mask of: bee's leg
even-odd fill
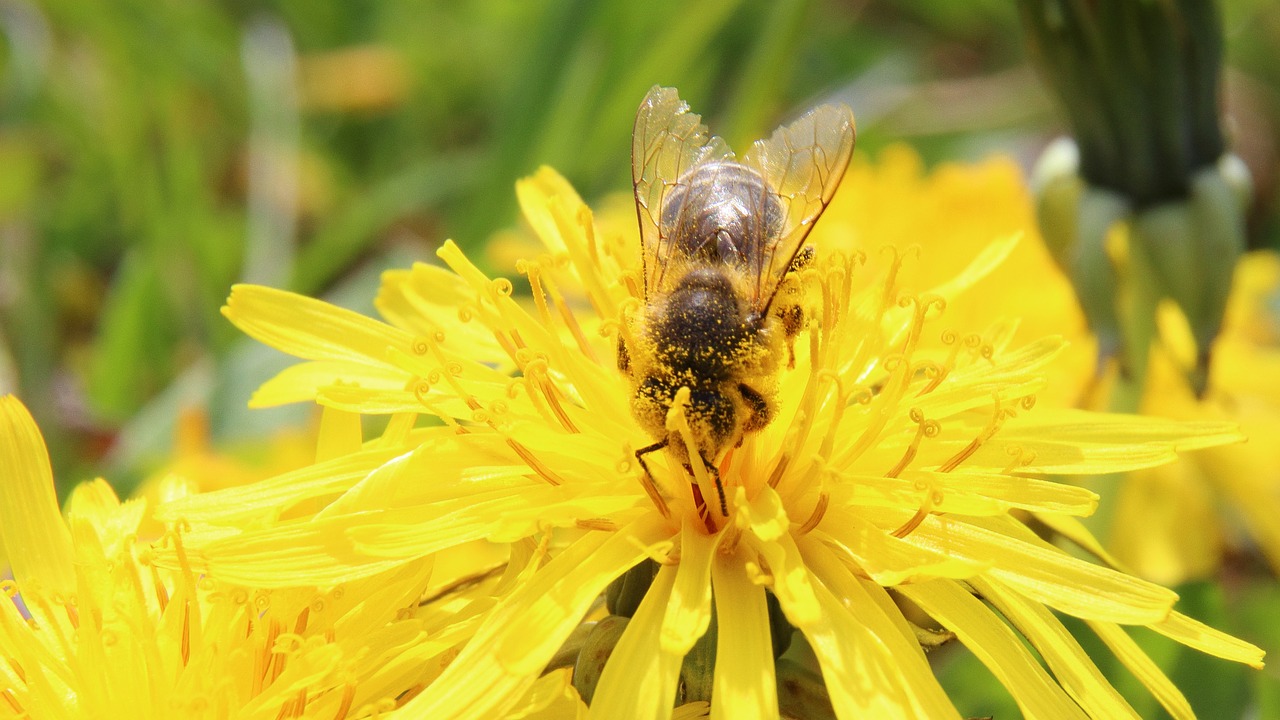
[[[772,420],[773,410],[767,399],[752,387],[744,383],[739,383],[737,389],[748,409],[750,414],[743,426],[743,433],[752,432],[762,429]]]
[[[798,303],[779,308],[777,315],[783,328],[788,351],[788,369],[794,369],[796,364],[795,351],[795,340],[804,325],[804,308]]]
[[[621,332],[620,331],[617,340],[616,362],[619,371],[629,376],[631,372],[631,360],[629,350]]]
[[[800,300],[802,293],[797,282],[786,293],[775,312],[783,328],[788,351],[788,369],[795,369],[795,340],[805,323],[805,313]],[[794,257],[788,270],[788,275],[802,271],[812,264],[816,252],[813,245],[803,247]]]
[[[797,252],[789,268],[789,272],[796,272],[807,268],[813,261],[816,251],[814,245],[806,245]]]
[[[652,472],[646,462],[644,456],[667,447],[669,440],[664,439],[660,441],[644,447],[634,452],[635,456],[644,471],[644,477],[642,481],[645,485],[645,489],[659,506],[661,508],[666,504],[662,502],[657,489]]]
[[[720,507],[723,516],[727,517],[728,515],[726,495],[721,481],[719,469],[700,451],[699,454],[702,459],[704,467],[712,477],[717,490]]]

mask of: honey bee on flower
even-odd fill
[[[725,451],[768,424],[775,413],[773,393],[783,342],[790,346],[803,325],[803,308],[792,298],[780,297],[779,290],[788,272],[807,263],[813,253],[803,242],[831,199],[849,163],[855,140],[854,117],[846,105],[822,105],[758,142],[739,161],[721,138],[712,135],[672,88],[653,87],[639,106],[633,134],[632,167],[644,273],[644,308],[636,320],[631,343],[619,335],[617,366],[633,380],[633,415],[656,441],[635,452],[649,483],[653,480],[644,456],[667,448],[697,478],[696,463],[714,480],[720,514],[729,514],[716,463]],[[691,443],[667,427],[667,413],[675,403],[685,404]],[[693,486],[700,513],[706,509],[700,487]]]

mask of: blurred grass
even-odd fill
[[[382,266],[391,247],[424,259],[448,236],[470,246],[516,221],[513,182],[542,164],[553,164],[589,198],[627,189],[630,128],[637,100],[654,83],[673,85],[733,144],[742,145],[821,97],[836,96],[855,107],[864,152],[906,137],[930,159],[975,157],[999,149],[1029,161],[1058,124],[1023,55],[1016,14],[1005,0],[868,2],[717,0],[696,4],[659,0],[647,4],[577,0],[340,3],[291,0],[249,4],[203,0],[99,3],[0,0],[0,390],[22,394],[48,435],[57,476],[70,484],[86,477],[130,418],[200,362],[218,366],[239,338],[217,312],[231,283],[264,282],[315,295],[332,291],[367,263]],[[1280,125],[1280,11],[1264,0],[1233,0],[1226,13],[1237,139],[1260,184],[1254,241],[1278,246],[1274,129]],[[236,418],[214,417],[214,434],[235,433]],[[210,403],[212,393],[247,394],[219,388],[181,402]],[[130,456],[114,468],[132,477],[138,459]]]
[[[104,470],[125,490],[165,456],[177,414],[192,404],[208,410],[216,442],[267,433],[274,422],[300,422],[299,411],[246,412],[245,399],[284,359],[238,336],[218,313],[231,283],[247,280],[276,284],[368,312],[379,269],[428,258],[446,237],[473,247],[516,219],[513,182],[545,163],[560,169],[588,199],[628,189],[630,129],[638,99],[655,83],[671,85],[738,147],[817,100],[831,95],[850,103],[858,117],[860,150],[870,152],[905,137],[930,160],[972,158],[1002,150],[1028,164],[1061,125],[1024,58],[1015,11],[1007,0],[798,0],[620,1],[470,0],[448,3],[276,0],[272,2],[0,0],[0,392],[18,392],[47,436],[56,475],[64,488]],[[1254,172],[1259,199],[1250,231],[1252,244],[1280,247],[1280,204],[1276,160],[1280,121],[1280,6],[1270,0],[1231,0],[1225,5],[1233,143]],[[1009,713],[984,671],[958,662],[942,674],[966,714]],[[1242,635],[1277,648],[1274,583],[1250,589],[1233,609],[1250,619]],[[1229,668],[1170,657],[1175,674],[1229,679],[1188,686],[1197,707],[1213,708],[1214,692],[1238,693],[1243,680]],[[1280,683],[1258,674],[1253,706],[1263,718],[1280,712]],[[1199,615],[1225,616],[1206,593],[1192,593]]]

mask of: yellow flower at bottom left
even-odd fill
[[[174,570],[153,564],[153,545],[138,539],[138,528],[147,514],[147,499],[121,501],[101,478],[78,486],[60,514],[45,443],[28,410],[13,396],[0,396],[0,537],[11,561],[0,575],[0,718],[273,718],[374,716],[391,711],[426,688],[472,635],[484,611],[518,580],[519,563],[493,564],[462,582],[428,557],[359,580],[322,587],[252,587],[216,582],[192,570],[183,548],[183,535],[196,530],[181,522],[170,525],[157,545],[181,559]],[[549,675],[531,689],[524,710],[559,708],[559,717],[573,717],[578,701],[562,675]]]

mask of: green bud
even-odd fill
[[[1079,176],[1079,151],[1074,141],[1067,137],[1060,137],[1048,145],[1041,154],[1032,171],[1031,186],[1035,201],[1036,214],[1042,237],[1052,256],[1064,272],[1069,272],[1071,249],[1076,245],[1077,225],[1077,213],[1085,183]]]
[[[1066,256],[1066,271],[1073,285],[1089,326],[1098,341],[1099,365],[1125,351],[1116,295],[1119,282],[1113,261],[1106,245],[1109,234],[1116,225],[1129,217],[1132,208],[1123,196],[1110,190],[1086,186],[1081,193],[1076,218],[1077,236]]]
[[[1203,393],[1207,379],[1211,345],[1220,330],[1236,262],[1245,249],[1243,195],[1247,190],[1247,170],[1241,175],[1239,165],[1227,159],[1192,175],[1190,197],[1184,201],[1163,203],[1138,213],[1133,225],[1135,241],[1141,244],[1160,295],[1171,299],[1181,308],[1192,330],[1197,346],[1197,361],[1189,379],[1197,393]]]
[[[607,662],[629,622],[629,618],[614,615],[610,615],[596,623],[589,633],[574,665],[573,684],[581,697],[589,706]]]

